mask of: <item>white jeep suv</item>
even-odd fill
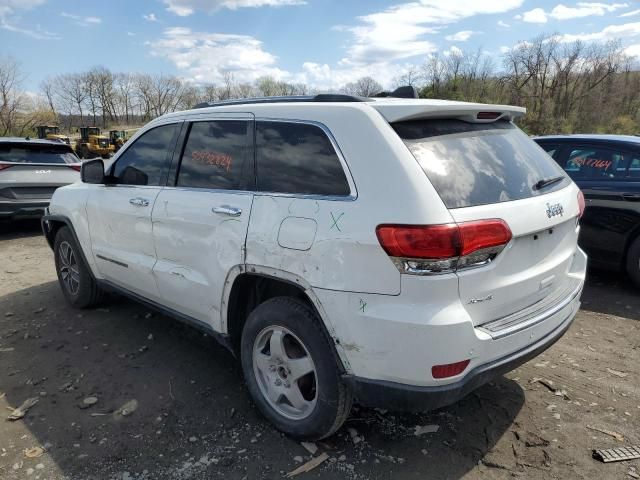
[[[56,190],[42,226],[52,248],[62,292],[71,304],[82,309],[96,305],[103,290],[114,290],[209,331],[240,358],[248,390],[262,413],[279,429],[297,438],[319,439],[335,432],[348,416],[352,402],[398,410],[427,410],[453,403],[472,390],[539,354],[562,336],[576,315],[585,275],[586,255],[576,246],[583,200],[578,188],[542,149],[512,123],[525,110],[517,107],[431,100],[322,95],[224,102],[162,116],[141,129],[105,167],[101,159],[82,164],[82,182]]]

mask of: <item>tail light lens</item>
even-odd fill
[[[391,258],[402,273],[422,275],[449,273],[464,268],[484,265],[492,261],[512,238],[512,234],[507,224],[498,218],[478,221],[426,226],[404,225],[379,225],[376,230],[378,239],[382,247]]]
[[[578,195],[577,197],[579,209],[579,218],[583,218],[582,217],[584,213],[586,204],[585,205],[585,200],[584,195],[582,191],[578,191]]]
[[[74,163],[72,164],[68,164],[67,166],[78,172],[80,172],[81,168],[81,163]]]
[[[470,360],[466,360],[455,363],[442,365],[437,365],[432,367],[432,375],[434,379],[440,379],[452,377],[460,374],[466,369],[470,362]]]
[[[0,171],[4,170],[14,165],[8,163],[4,163],[0,162]]]

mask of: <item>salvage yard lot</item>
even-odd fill
[[[300,444],[278,433],[257,413],[244,389],[240,369],[228,352],[201,333],[121,297],[111,296],[100,309],[79,312],[67,306],[56,281],[52,254],[34,221],[0,225],[0,413],[5,417],[29,398],[39,399],[21,420],[0,420],[0,479],[182,479],[217,478],[278,479],[312,457]],[[567,334],[547,352],[499,380],[480,389],[453,406],[428,414],[405,414],[356,408],[342,431],[316,446],[330,457],[316,469],[298,478],[397,478],[408,479],[441,478],[585,478],[633,478],[640,473],[640,461],[603,464],[591,459],[591,449],[640,444],[640,295],[622,275],[591,271],[583,297],[583,307]],[[83,403],[88,396],[98,400],[93,406]],[[610,434],[623,435],[622,442]]]

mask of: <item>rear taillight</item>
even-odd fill
[[[0,171],[4,170],[13,166],[12,164],[4,163],[0,162]]]
[[[81,168],[81,163],[75,163],[74,164],[70,164],[66,165],[70,168],[71,168],[76,171],[80,172]]]
[[[408,225],[379,225],[376,230],[377,236],[382,247],[391,258],[402,273],[422,275],[449,273],[464,268],[485,265],[494,259],[512,238],[512,234],[507,224],[498,218],[485,220],[450,224],[422,226]]]
[[[432,375],[434,379],[439,379],[452,377],[460,374],[466,369],[470,362],[470,360],[464,360],[456,363],[441,365],[437,365],[432,367]]]
[[[577,218],[581,218],[583,216],[585,209],[585,199],[583,193],[579,189],[577,197],[579,209],[579,217]]]

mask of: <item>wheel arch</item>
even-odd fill
[[[255,265],[240,265],[233,268],[229,273],[226,280],[221,307],[221,333],[228,335],[235,352],[237,353],[244,324],[253,309],[268,299],[280,296],[289,296],[303,301],[314,311],[320,320],[320,324],[332,346],[340,367],[343,373],[349,373],[351,369],[347,359],[326,312],[311,286],[303,279],[292,273],[268,267]]]
[[[78,246],[80,254],[91,275],[94,279],[96,278],[91,268],[92,264],[86,257],[83,246],[79,239],[72,222],[69,218],[63,215],[55,215],[45,214],[41,219],[41,225],[43,233],[51,249],[53,250],[56,235],[59,230],[64,227],[68,227],[74,240]]]

